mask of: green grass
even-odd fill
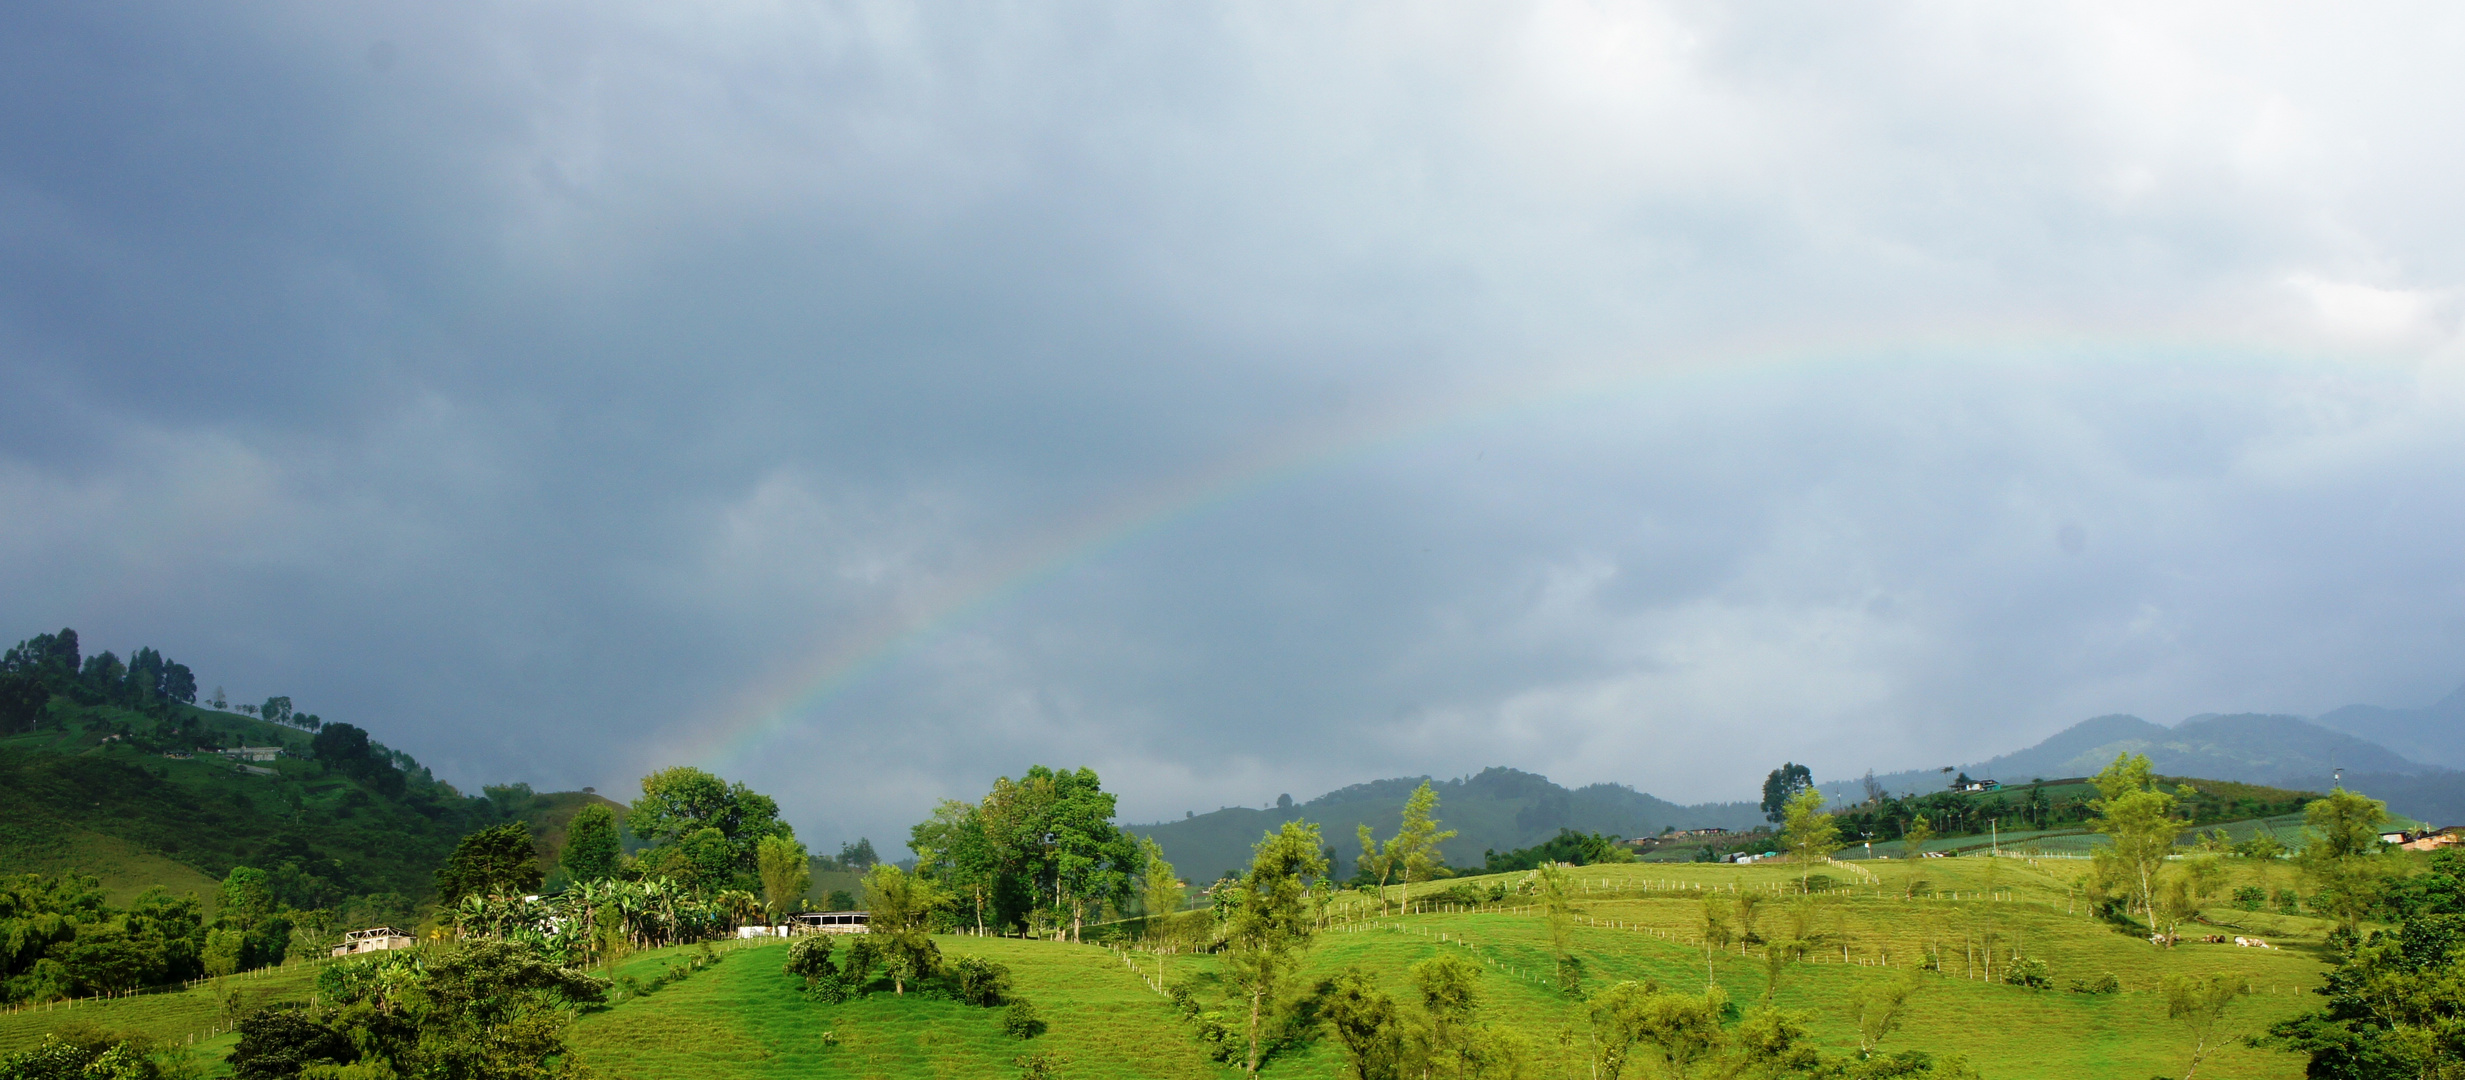
[[[1783,971],[1776,1003],[1801,1015],[1814,1040],[1833,1054],[1856,1046],[1844,1004],[1858,987],[1901,976],[1928,953],[1942,957],[1942,972],[1926,972],[1909,1021],[1885,1047],[1961,1053],[1993,1080],[2179,1075],[2189,1042],[2165,1016],[2159,982],[2167,974],[2229,973],[2249,980],[2257,992],[2233,1006],[2204,1074],[2260,1080],[2301,1076],[2301,1056],[2239,1046],[2240,1037],[2316,1005],[2324,922],[2215,906],[2194,933],[2257,933],[2284,947],[2267,951],[2189,942],[2163,950],[2077,910],[2077,860],[1965,859],[1860,862],[1873,879],[1825,867],[1840,887],[1813,899],[1803,914],[1823,946]],[[1010,965],[1020,994],[1040,1007],[1051,1031],[1025,1043],[999,1031],[999,1011],[880,993],[835,1006],[813,1002],[783,970],[785,942],[763,941],[722,945],[718,964],[578,1019],[571,1042],[597,1071],[615,1077],[1011,1077],[1020,1054],[1047,1050],[1068,1059],[1065,1077],[1215,1077],[1234,1071],[1207,1059],[1188,1024],[1149,985],[1160,958],[1088,945],[951,936],[938,939],[946,957],[984,955]],[[1524,1033],[1545,1076],[1585,1074],[1558,1036],[1583,1031],[1582,1005],[1546,985],[1552,962],[1545,923],[1527,907],[1440,905],[1406,914],[1349,906],[1306,957],[1306,982],[1358,965],[1402,997],[1410,963],[1449,951],[1481,964],[1486,1018]],[[1783,866],[1633,864],[1578,868],[1581,913],[1571,941],[1597,988],[1617,979],[1649,979],[1682,991],[1705,985],[1700,929],[1705,891],[1764,893],[1762,928],[1774,936],[1795,936],[1797,869]],[[175,1042],[218,1026],[224,1012],[208,989],[0,1017],[0,1050],[20,1048],[66,1022],[146,1032]],[[1988,981],[1977,958],[1990,945],[2001,957],[2016,949],[2050,964],[2057,986],[2111,972],[2125,988],[2111,996],[2028,990]],[[1212,956],[1165,955],[1164,977],[1193,986],[1203,1003],[1237,1026],[1241,1015]],[[1713,975],[1735,1002],[1751,1008],[1767,988],[1763,960],[1731,950],[1713,957]],[[1293,1049],[1269,1065],[1271,1075],[1335,1079],[1347,1073],[1341,1048],[1325,1039]],[[311,964],[232,982],[255,1002],[306,994]],[[2228,859],[2229,884],[2291,885],[2289,867]],[[669,948],[630,956],[614,973],[646,980],[691,951]],[[1514,880],[1504,877],[1445,880],[1413,888],[1417,903],[1445,888]],[[226,1035],[199,1046],[217,1059],[229,1047]]]

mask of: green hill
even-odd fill
[[[2280,948],[2263,950],[2194,942],[2166,950],[2110,928],[2077,906],[2071,860],[1964,859],[1872,864],[1873,879],[1841,880],[1809,900],[1784,895],[1799,876],[1792,867],[1626,865],[1582,868],[1571,950],[1586,964],[1588,988],[1636,978],[1683,990],[1706,983],[1701,896],[1761,892],[1766,929],[1813,936],[1821,945],[1780,970],[1775,1003],[1799,1016],[1808,1041],[1835,1058],[1857,1048],[1852,997],[1923,969],[1907,1021],[1883,1048],[1962,1055],[1989,1080],[2180,1075],[2191,1044],[2158,986],[2167,974],[2224,974],[2247,980],[2254,992],[2231,1006],[2201,1074],[2269,1080],[2303,1075],[2303,1057],[2241,1044],[2270,1022],[2316,1007],[2326,924],[2306,917],[2208,907],[2209,932],[2266,936]],[[972,1008],[929,993],[873,993],[837,1006],[815,1002],[781,971],[786,949],[776,942],[723,944],[717,964],[578,1019],[572,1045],[601,1074],[643,1077],[1016,1077],[1022,1054],[1055,1054],[1068,1078],[1229,1076],[1153,979],[1188,988],[1198,1009],[1238,1018],[1216,957],[1048,942],[939,936],[945,958],[981,954],[1007,964],[1051,1028],[1026,1042],[1001,1034],[998,1010]],[[1385,915],[1362,903],[1335,912],[1291,984],[1299,991],[1350,967],[1402,996],[1408,964],[1445,953],[1479,966],[1479,1020],[1519,1035],[1533,1076],[1586,1075],[1584,1004],[1547,984],[1552,964],[1545,921],[1517,903],[1478,903],[1510,877],[1472,877],[1417,887],[1410,912]],[[150,1034],[181,1044],[229,1016],[203,988],[0,1017],[0,1053],[26,1046],[65,1024]],[[1333,1080],[1349,1074],[1344,1048],[1323,1031],[1271,1059],[1266,1075]],[[1710,973],[1734,1001],[1750,1006],[1766,991],[1772,968],[1735,947],[1713,951]],[[309,993],[310,961],[231,983],[251,1004]],[[2018,952],[2047,963],[2053,989],[2007,986],[1985,968]],[[635,953],[613,973],[646,981],[690,950]],[[2230,884],[2286,882],[2286,869],[2235,860]],[[231,1036],[209,1034],[197,1047],[211,1062],[230,1050]],[[2075,993],[2062,988],[2113,974],[2115,993]]]
[[[1472,777],[1430,782],[1441,800],[1438,815],[1446,827],[1460,834],[1440,847],[1450,865],[1479,867],[1487,850],[1508,851],[1540,843],[1564,828],[1624,837],[1651,835],[1665,828],[1742,828],[1761,823],[1761,815],[1752,803],[1721,803],[1681,806],[1620,785],[1598,784],[1570,790],[1536,774],[1494,766]],[[1395,830],[1406,798],[1427,777],[1408,777],[1355,785],[1277,809],[1226,808],[1177,821],[1125,826],[1129,831],[1157,838],[1184,877],[1194,881],[1211,880],[1227,870],[1246,865],[1260,836],[1296,819],[1317,823],[1346,864],[1341,873],[1349,877],[1356,826],[1367,823],[1383,837]]]
[[[176,703],[151,716],[115,705],[82,705],[57,697],[37,730],[0,738],[0,817],[12,825],[0,833],[0,874],[73,870],[96,876],[117,903],[156,883],[211,900],[214,884],[237,865],[268,870],[283,901],[299,908],[330,908],[367,900],[403,917],[432,891],[431,875],[461,835],[507,819],[530,822],[549,866],[561,844],[564,825],[584,804],[608,801],[583,793],[532,794],[525,788],[498,789],[497,797],[467,797],[424,773],[386,763],[393,775],[353,774],[310,756],[308,733],[232,713]],[[290,755],[248,767],[198,746],[281,746]]]

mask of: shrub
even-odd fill
[[[830,935],[814,934],[798,938],[789,947],[785,973],[805,979],[809,986],[818,978],[825,975],[835,976],[839,973],[831,961],[835,944]]]
[[[2016,957],[2005,969],[2003,980],[2006,984],[2033,989],[2049,989],[2052,984],[2045,961],[2034,958]]]
[[[2120,991],[2120,983],[2118,977],[2108,971],[2090,979],[2075,979],[2068,985],[2071,992],[2087,994],[2110,994]]]
[[[971,1005],[990,1007],[1005,1004],[1012,990],[1011,974],[1005,964],[970,955],[960,959],[954,969],[955,992],[958,999]]]
[[[1556,986],[1558,990],[1571,996],[1581,997],[1586,967],[1580,958],[1572,956],[1560,958],[1556,967]]]
[[[2232,895],[2232,900],[2235,907],[2244,911],[2255,912],[2263,910],[2268,898],[2265,889],[2255,885],[2248,885],[2237,888]]]
[[[2274,900],[2278,911],[2283,914],[2292,915],[2301,915],[2301,907],[2298,896],[2292,888],[2279,888],[2274,894]]]
[[[1045,1032],[1048,1027],[1031,1002],[1021,999],[1012,1002],[1003,1012],[1001,1026],[1004,1034],[1023,1040],[1035,1038]]]
[[[1059,1067],[1067,1063],[1067,1059],[1048,1051],[1022,1056],[1014,1060],[1013,1064],[1020,1068],[1020,1080],[1052,1080],[1059,1076]]]

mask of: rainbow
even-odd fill
[[[2237,363],[2291,359],[2282,347],[2263,343],[2136,339],[2127,343],[2030,334],[2024,340],[1989,342],[1955,337],[1899,338],[1854,347],[1835,340],[1824,348],[1765,347],[1680,363],[1599,368],[1527,384],[1516,393],[1472,392],[1397,408],[1340,424],[1320,424],[1150,487],[1016,548],[1011,554],[943,587],[922,602],[804,649],[777,674],[752,686],[717,720],[694,725],[688,737],[702,748],[684,756],[718,768],[740,760],[832,699],[943,634],[1109,553],[1271,489],[1375,455],[1577,407],[1596,405],[1694,378],[1761,376],[1846,364],[1912,366],[1982,353],[2078,361],[2099,354],[2200,356]]]

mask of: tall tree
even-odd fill
[[[2339,787],[2305,808],[2305,842],[2295,861],[2313,887],[2312,907],[2336,919],[2342,927],[2352,932],[2378,906],[2385,866],[2379,858],[2379,831],[2387,819],[2385,803]]]
[[[1440,801],[1428,780],[1423,780],[1406,802],[1398,832],[1386,843],[1382,856],[1401,872],[1405,896],[1408,901],[1410,886],[1415,879],[1428,880],[1444,862],[1437,845],[1458,835],[1455,830],[1440,830],[1434,815]]]
[[[696,836],[705,829],[715,831],[716,842],[723,848],[728,877],[746,881],[748,887],[757,876],[756,847],[762,838],[772,836],[793,839],[793,830],[778,818],[778,806],[772,798],[694,767],[678,766],[648,775],[641,780],[642,797],[631,806],[627,821],[633,832],[670,851],[645,856],[645,861],[654,864],[684,856],[699,866],[709,860],[711,839]]]
[[[945,897],[927,880],[905,873],[896,865],[884,863],[871,867],[863,880],[867,918],[867,940],[884,960],[894,983],[894,992],[903,996],[905,982],[929,978],[939,969],[939,953],[929,934],[931,914],[945,903]]]
[[[259,706],[258,715],[261,719],[277,723],[290,723],[293,711],[293,702],[286,696],[272,696]]]
[[[1811,868],[1814,863],[1826,860],[1840,845],[1840,833],[1833,815],[1821,811],[1825,801],[1819,789],[1809,786],[1799,790],[1790,800],[1785,810],[1784,841],[1801,868],[1802,891],[1810,882]]]
[[[1267,833],[1254,848],[1252,864],[1233,889],[1218,888],[1218,917],[1224,920],[1227,966],[1232,980],[1249,1001],[1247,1072],[1256,1075],[1265,1049],[1263,1022],[1280,1002],[1285,980],[1313,939],[1317,913],[1310,886],[1329,873],[1319,828],[1314,824],[1289,820],[1277,832]]]
[[[493,897],[526,895],[540,888],[543,878],[529,827],[517,821],[480,830],[462,838],[435,876],[440,901],[450,906],[465,896]]]
[[[912,828],[909,846],[918,856],[916,872],[965,900],[979,933],[983,933],[993,892],[996,869],[979,809],[961,801],[944,799],[928,819]]]
[[[566,842],[560,857],[566,877],[578,882],[610,879],[618,875],[621,847],[616,818],[610,807],[595,803],[581,809],[569,823]]]
[[[2092,870],[2118,877],[2135,898],[2137,909],[2154,917],[2159,874],[2185,822],[2174,817],[2176,798],[2158,788],[2146,755],[2123,753],[2093,780],[2102,795],[2090,804],[2097,816],[2091,827],[2113,839],[2110,847],[2096,852]]]
[[[1779,823],[1784,820],[1790,800],[1800,791],[1812,787],[1811,772],[1807,766],[1785,762],[1782,767],[1772,770],[1767,776],[1763,789],[1763,796],[1760,806],[1768,822]]]
[[[1167,861],[1161,844],[1151,836],[1140,837],[1143,867],[1141,874],[1144,911],[1151,921],[1178,912],[1186,900],[1186,890],[1178,878],[1173,864]]]
[[[1113,824],[1117,796],[1102,790],[1096,772],[1084,767],[1074,771],[1053,773],[1055,793],[1049,834],[1057,914],[1068,916],[1072,940],[1078,940],[1087,917],[1108,902],[1118,905],[1127,900],[1131,877],[1142,865],[1135,838]]]
[[[757,843],[756,854],[758,873],[763,889],[765,903],[774,918],[786,913],[790,907],[800,901],[810,884],[810,859],[804,845],[789,838],[775,835],[762,837]]]
[[[1909,858],[1920,858],[1925,844],[1933,838],[1934,832],[1926,817],[1922,815],[1911,816],[1908,824],[1903,831],[1903,844],[1905,856]]]
[[[2163,980],[2168,1017],[2183,1024],[2194,1040],[2184,1080],[2192,1080],[2200,1064],[2213,1049],[2210,1044],[2218,1024],[2233,1001],[2249,992],[2247,981],[2240,977],[2223,975],[2191,976],[2170,973]]]

